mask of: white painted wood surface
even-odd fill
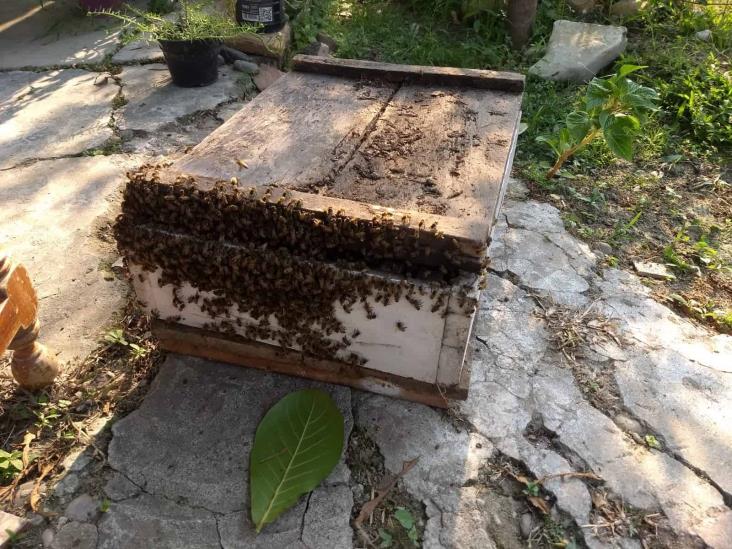
[[[349,314],[337,303],[335,315],[345,328],[352,345],[337,356],[344,359],[351,351],[368,360],[364,367],[426,382],[452,386],[459,381],[474,314],[468,315],[459,308],[456,296],[462,286],[455,284],[446,317],[442,317],[442,310],[432,313],[431,309],[434,303],[429,295],[419,296],[422,305],[419,311],[404,298],[386,306],[371,299],[369,303],[377,317],[369,320],[361,304],[355,304]],[[213,319],[195,303],[188,303],[188,298],[200,292],[201,299],[214,296],[209,293],[199,291],[188,283],[178,289],[178,296],[185,304],[181,311],[174,304],[173,285],[158,285],[160,271],[148,272],[132,263],[130,269],[138,298],[148,312],[157,313],[162,320],[173,320],[182,324],[199,328],[223,320],[233,321],[236,332],[244,337],[246,325],[256,324],[254,319],[234,306],[229,309],[230,316]],[[477,280],[472,276],[469,280],[473,287],[469,295],[478,297]],[[343,333],[330,335],[333,341],[341,340]],[[257,340],[267,344],[280,345],[272,340]],[[277,328],[276,319],[270,318],[271,327]],[[400,321],[406,328],[402,332],[396,325]],[[357,338],[350,337],[354,330],[361,332]],[[236,327],[236,319],[240,320],[243,326]],[[299,350],[294,344],[291,349]]]

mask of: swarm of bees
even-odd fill
[[[192,301],[213,320],[208,327],[226,333],[243,332],[247,339],[274,342],[289,349],[294,346],[317,358],[336,358],[360,366],[366,360],[346,350],[358,336],[358,331],[348,333],[336,314],[337,303],[347,312],[361,306],[369,320],[378,317],[369,301],[387,305],[405,299],[418,311],[425,297],[429,296],[432,312],[445,315],[457,308],[471,315],[478,303],[466,287],[455,293],[454,282],[465,267],[458,242],[440,237],[436,222],[427,228],[423,220],[411,227],[411,220],[395,219],[389,214],[378,215],[369,220],[351,218],[341,211],[316,212],[303,209],[300,202],[275,189],[247,189],[226,180],[200,189],[193,177],[179,177],[173,184],[161,182],[159,167],[145,167],[130,173],[115,231],[120,252],[147,271],[161,270],[159,285],[173,285],[173,303],[181,312]],[[183,300],[176,289],[187,283],[197,289],[193,296]],[[375,268],[399,275],[390,279],[367,272]],[[256,321],[242,327],[241,314],[248,315]],[[396,328],[403,332],[407,327],[399,321]],[[469,267],[476,273],[481,265]],[[443,243],[437,250],[435,240]]]

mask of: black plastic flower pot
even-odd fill
[[[218,79],[218,64],[217,60],[222,44],[220,40],[214,39],[200,39],[187,41],[160,40],[159,42],[174,84],[181,87],[198,87],[210,85]]]

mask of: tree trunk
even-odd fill
[[[518,50],[522,48],[528,43],[533,25],[536,16],[537,4],[537,0],[508,0],[508,25],[513,47]]]

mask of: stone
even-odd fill
[[[353,504],[353,496],[348,486],[344,484],[335,486],[325,487],[312,493],[304,516],[301,540],[307,547],[329,547],[346,549],[352,547],[353,532],[350,526],[350,517]]]
[[[80,481],[78,475],[75,473],[68,473],[56,485],[53,491],[53,495],[63,500],[74,494],[80,488]]]
[[[338,45],[335,39],[323,32],[321,31],[316,34],[316,40],[321,43],[329,47],[330,52],[334,52],[338,49]]]
[[[25,517],[29,522],[31,526],[37,527],[42,525],[46,523],[46,517],[40,514],[36,513],[30,512]]]
[[[226,61],[223,56],[219,54],[218,56],[217,54],[217,65],[220,67],[226,64]]]
[[[596,0],[569,0],[569,4],[574,11],[581,14],[587,13],[591,11],[595,8],[596,4]]]
[[[92,524],[88,524],[76,522],[69,522],[60,528],[50,545],[51,549],[97,549],[98,536],[97,527]]]
[[[41,540],[44,548],[49,549],[51,546],[55,536],[55,531],[51,528],[45,528],[41,535]]]
[[[146,547],[161,549],[220,549],[216,517],[208,510],[174,502],[165,498],[143,494],[138,497],[128,500],[111,504],[98,523],[99,538],[97,549],[135,549]]]
[[[524,538],[528,539],[532,532],[535,526],[534,523],[534,516],[530,513],[523,513],[520,518],[520,527],[521,533]]]
[[[65,470],[73,472],[78,472],[83,470],[93,459],[90,452],[86,452],[79,449],[76,451],[72,452],[62,461],[62,465]]]
[[[641,436],[647,431],[643,427],[640,422],[623,413],[617,413],[613,419],[616,425],[623,430],[629,433],[634,433]]]
[[[607,256],[612,255],[614,251],[612,246],[605,242],[600,242],[602,241],[595,243],[595,248],[598,252],[603,254]]]
[[[522,200],[526,198],[529,194],[529,190],[525,182],[519,179],[509,178],[507,192],[508,197],[514,200]]]
[[[0,73],[0,169],[6,169],[32,159],[40,159],[79,154],[85,150],[99,146],[114,135],[109,125],[112,110],[112,101],[120,89],[114,81],[102,86],[95,86],[96,73],[81,70],[69,69],[37,73],[20,71]],[[63,134],[59,135],[59,127],[63,127]],[[68,116],[71,111],[75,116]]]
[[[142,491],[139,487],[133,483],[123,475],[115,471],[105,485],[104,490],[105,494],[113,501],[119,501],[132,498],[138,495]]]
[[[299,53],[306,55],[318,56],[325,57],[330,57],[330,49],[328,45],[315,40],[303,48]]]
[[[30,497],[35,485],[35,480],[30,480],[19,485],[13,497],[13,505],[20,508],[25,507],[29,502]],[[47,486],[45,482],[42,482],[39,487],[39,494],[44,496],[47,492]]]
[[[234,48],[229,47],[224,45],[221,49],[221,54],[225,59],[228,63],[233,64],[237,60],[241,60],[253,63],[256,63],[255,58],[249,55]]]
[[[274,83],[285,74],[285,73],[270,65],[264,64],[259,66],[259,72],[254,76],[253,81],[258,90],[262,92]]]
[[[587,82],[602,69],[607,66],[624,51],[627,43],[626,28],[622,27],[557,20],[554,25],[545,55],[529,69],[529,73],[544,79],[577,82]]]
[[[139,157],[116,155],[39,161],[29,166],[0,172],[0,239],[11,256],[23,262],[30,274],[42,305],[39,312],[43,343],[55,352],[62,362],[84,357],[96,347],[101,327],[106,325],[123,300],[126,284],[120,280],[105,281],[99,268],[101,261],[111,261],[118,254],[112,244],[105,244],[96,237],[98,226],[105,217],[110,221],[116,216],[117,190],[125,179],[126,171],[141,162]]]
[[[676,277],[669,271],[665,265],[651,262],[633,261],[634,268],[640,276],[662,280],[674,279]]]
[[[93,522],[100,513],[99,505],[99,501],[88,494],[82,494],[71,501],[64,512],[64,516],[73,521],[82,522]]]
[[[149,63],[154,62],[164,62],[164,56],[159,44],[155,41],[150,41],[146,39],[138,39],[127,44],[112,56],[112,63],[117,64]]]
[[[712,31],[709,29],[704,29],[706,30],[699,31],[695,33],[696,38],[698,38],[698,39],[706,42],[711,41],[712,37]]]
[[[0,547],[5,547],[12,542],[13,538],[24,531],[30,524],[30,522],[22,518],[4,511],[0,510]]]
[[[255,63],[247,61],[240,60],[236,60],[233,64],[233,68],[238,71],[247,74],[251,74],[253,75],[259,73],[259,66]]]
[[[523,284],[563,305],[577,306],[589,302],[586,293],[590,287],[588,280],[593,280],[593,271],[597,258],[584,243],[580,243],[567,235],[558,210],[547,204],[537,206],[536,201],[512,202],[504,210],[494,228],[493,238],[489,249],[490,267],[494,272],[509,272],[522,279]]]
[[[119,35],[120,22],[113,19],[87,15],[78,8],[78,3],[73,1],[60,1],[41,4],[32,0],[22,1],[0,2],[0,21],[12,22],[5,26],[0,34],[0,70],[8,70],[24,68],[67,67],[83,64],[103,63],[106,55],[112,53],[116,48]]]
[[[637,14],[646,6],[646,2],[642,0],[620,0],[610,5],[610,15],[623,18],[632,16]]]
[[[242,90],[236,79],[236,73],[227,67],[221,67],[219,79],[209,86],[198,88],[183,88],[174,86],[166,66],[161,64],[148,64],[148,65],[124,67],[119,76],[123,85],[123,92],[127,103],[117,112],[117,126],[122,130],[133,130],[137,132],[153,132],[164,126],[175,122],[179,119],[201,111],[213,110],[220,104],[242,96]]]
[[[325,525],[331,521],[340,528],[349,524],[351,507],[346,504],[352,497],[347,487],[350,472],[345,464],[341,463],[313,494],[309,506],[305,497],[300,505],[256,536],[248,518],[248,456],[257,426],[265,412],[284,395],[301,388],[317,387],[329,392],[344,415],[344,435],[347,440],[353,425],[350,389],[334,386],[176,355],[169,354],[140,408],[114,424],[107,459],[112,468],[129,479],[133,485],[144,486],[144,492],[120,494],[118,477],[112,477],[105,488],[111,498],[127,497],[112,504],[100,521],[100,547],[133,547],[157,528],[161,533],[153,535],[159,547],[219,547],[216,520],[226,547],[278,547],[300,541],[306,510],[313,525],[313,539],[336,539],[339,533],[327,531]],[[318,490],[326,490],[327,496],[320,497]]]

